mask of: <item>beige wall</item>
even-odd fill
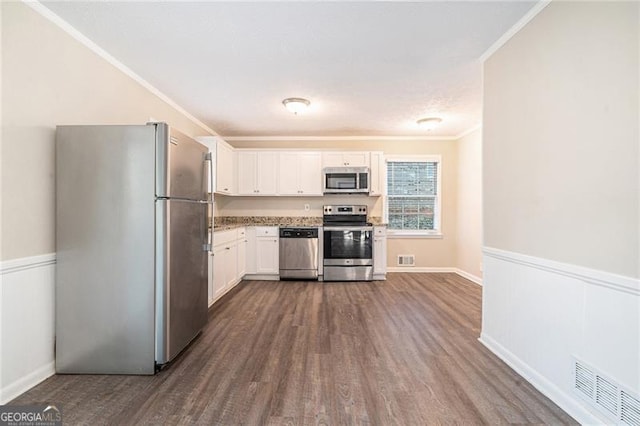
[[[2,203],[0,259],[4,260],[54,252],[54,134],[56,124],[144,124],[150,117],[168,122],[172,126],[192,136],[209,134],[205,130],[98,56],[27,6],[18,2],[2,2],[2,94],[1,191]]]
[[[351,140],[331,140],[310,141],[265,141],[237,140],[229,141],[235,148],[293,148],[302,149],[382,151],[387,155],[442,155],[442,222],[443,238],[439,239],[396,238],[388,240],[388,267],[397,267],[397,254],[414,254],[416,258],[416,267],[456,267],[457,219],[457,183],[458,175],[457,140],[379,140],[375,141]],[[299,198],[253,197],[218,197],[218,208],[222,215],[257,216],[265,214],[303,216],[308,215],[302,210],[306,202],[311,206],[310,216],[322,216],[322,205],[333,203],[362,203],[368,205],[372,215],[382,216],[383,206],[382,197],[355,197],[333,196],[331,197],[303,197]]]
[[[481,264],[482,258],[482,136],[480,128],[457,141],[458,153],[458,168],[457,237],[457,267],[462,270],[476,277],[482,278]]]
[[[639,277],[639,196],[639,4],[635,2],[553,2],[484,64],[484,124],[483,141],[484,195],[484,244],[488,246],[632,277]]]

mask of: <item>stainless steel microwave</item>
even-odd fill
[[[369,168],[365,167],[332,167],[323,169],[323,192],[326,194],[335,194],[356,193],[369,194],[370,190]]]

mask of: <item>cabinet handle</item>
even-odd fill
[[[230,250],[230,247],[227,247],[224,249],[229,250]]]

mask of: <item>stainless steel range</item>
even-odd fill
[[[373,226],[367,222],[367,205],[362,205],[324,205],[323,225],[324,243],[323,256],[324,281],[371,281],[373,277]]]

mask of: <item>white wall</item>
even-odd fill
[[[0,290],[2,294],[0,298],[0,327],[1,344],[0,369],[2,373],[0,391],[0,405],[5,403],[56,372],[53,357],[54,349],[54,315],[55,287],[54,283],[55,259],[54,254],[49,254],[0,263]]]
[[[0,2],[2,40],[2,100],[1,179],[0,304],[0,404],[32,386],[53,372],[54,261],[41,263],[41,255],[53,259],[55,248],[54,221],[54,192],[55,188],[54,147],[55,126],[59,124],[143,124],[152,117],[166,122],[185,133],[194,136],[211,134],[206,128],[129,77],[23,3],[19,2]]]
[[[590,408],[572,390],[573,355],[623,386],[640,395],[640,263],[639,96],[640,11],[638,2],[558,2],[552,2],[484,63],[483,161],[484,225],[484,280],[482,341],[578,420],[587,423],[614,422]]]
[[[381,151],[388,155],[440,155],[442,159],[442,210],[441,217],[443,238],[430,239],[424,238],[388,238],[387,251],[387,263],[389,267],[397,267],[397,255],[415,254],[416,268],[424,270],[438,268],[455,269],[456,265],[458,182],[458,149],[456,140],[434,140],[425,138],[424,140],[365,140],[326,138],[316,140],[240,140],[234,139],[229,141],[235,148],[269,148],[371,151]],[[221,215],[250,216],[263,216],[263,212],[276,213],[282,212],[285,214],[273,214],[279,216],[322,216],[322,205],[337,202],[346,202],[367,204],[373,216],[381,216],[384,206],[382,197],[344,197],[303,197],[299,198],[261,197],[218,197]],[[307,215],[302,210],[304,203],[310,204],[311,210]],[[480,251],[479,244],[475,250]],[[410,271],[411,267],[402,269]]]

